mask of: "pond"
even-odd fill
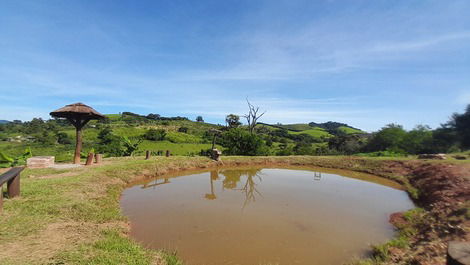
[[[205,172],[187,172],[182,175],[171,175],[145,182],[135,184],[124,191],[121,198],[122,211],[130,220],[132,237],[146,247],[174,251],[189,265],[257,265],[310,264],[335,265],[344,263],[355,257],[362,257],[368,254],[371,244],[382,243],[393,237],[394,229],[388,222],[390,213],[408,210],[415,206],[399,185],[391,181],[362,173],[316,168],[224,168]]]

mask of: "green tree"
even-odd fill
[[[98,145],[96,149],[99,153],[103,153],[112,156],[116,157],[123,156],[124,152],[124,148],[121,141],[120,137],[113,134],[111,128],[109,127],[105,127],[105,128],[101,130],[98,134]]]
[[[245,155],[252,156],[261,155],[265,155],[268,153],[268,149],[262,139],[257,135],[251,133],[241,128],[233,128],[223,133],[222,138],[222,145],[226,148],[225,153],[231,155]]]
[[[227,115],[225,120],[229,128],[235,128],[241,125],[240,118],[238,115],[232,114],[228,114],[230,115]]]
[[[414,154],[431,153],[433,152],[433,133],[429,126],[418,125],[412,130],[406,133],[406,134],[402,139],[402,141],[400,145],[403,150],[410,154]]]
[[[344,154],[349,155],[360,152],[360,151],[364,146],[364,139],[360,135],[354,134],[347,134],[338,130],[338,134],[328,139],[328,147],[330,151],[334,151],[334,153]]]
[[[57,142],[60,144],[66,145],[67,144],[72,144],[72,139],[67,133],[63,132],[59,132],[55,135],[57,135]]]
[[[299,142],[294,146],[293,150],[296,155],[311,155],[315,154],[315,149],[313,148],[311,143],[303,142]]]
[[[204,120],[202,116],[197,116],[196,119],[197,122],[204,122]]]
[[[187,133],[188,133],[188,129],[189,131],[188,127],[180,127],[179,129],[178,127],[178,132]]]
[[[163,129],[150,129],[144,134],[144,138],[147,140],[156,141],[162,141],[165,139],[166,135],[166,131]]]
[[[442,127],[437,129],[432,132],[433,143],[432,144],[434,153],[446,153],[450,151],[448,150],[454,149],[458,149],[458,137],[457,133],[454,129],[445,127]]]
[[[460,143],[461,147],[464,149],[469,149],[470,147],[470,104],[466,107],[466,111],[462,114],[459,114],[455,113],[452,117],[447,126],[452,129],[455,130],[457,138]]]
[[[387,125],[377,132],[373,134],[366,147],[364,148],[368,151],[373,151],[371,152],[388,150],[396,152],[403,152],[403,149],[401,148],[401,144],[403,140],[407,133],[401,125],[392,124]]]
[[[52,145],[56,144],[57,140],[57,138],[52,134],[51,134],[47,131],[43,131],[43,132],[39,134],[36,138],[36,140],[37,142],[42,144],[43,145]]]

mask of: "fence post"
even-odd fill
[[[103,155],[101,154],[95,154],[95,163],[98,164],[102,163],[102,159]]]
[[[149,160],[151,156],[151,152],[148,150],[147,149],[146,154],[145,160]]]
[[[93,162],[94,155],[93,153],[89,153],[87,158],[86,163],[85,165],[88,166],[92,164]]]

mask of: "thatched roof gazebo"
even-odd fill
[[[103,119],[106,117],[89,106],[82,103],[74,103],[76,104],[71,104],[56,110],[50,113],[52,117],[60,118],[64,118],[68,120],[76,129],[76,146],[74,158],[74,163],[79,165],[80,161],[80,154],[82,146],[82,129],[90,120],[97,119]]]

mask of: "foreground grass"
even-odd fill
[[[127,237],[129,230],[126,218],[120,213],[119,198],[122,191],[128,184],[140,178],[153,177],[179,170],[208,168],[222,165],[203,157],[158,157],[151,160],[143,160],[142,157],[132,158],[108,159],[104,165],[65,170],[45,169],[26,169],[22,174],[21,185],[22,193],[20,197],[6,200],[3,212],[0,216],[0,264],[159,264],[178,265],[183,264],[175,255],[161,251],[155,251],[143,248]],[[295,156],[293,157],[223,157],[223,164],[228,166],[247,165],[267,165],[274,164],[319,166],[352,170],[371,173],[387,177],[407,186],[410,194],[417,193],[404,177],[389,174],[383,159],[373,159],[341,157],[321,157]],[[405,239],[399,239],[395,244],[404,245]],[[381,251],[379,246],[376,251]]]

